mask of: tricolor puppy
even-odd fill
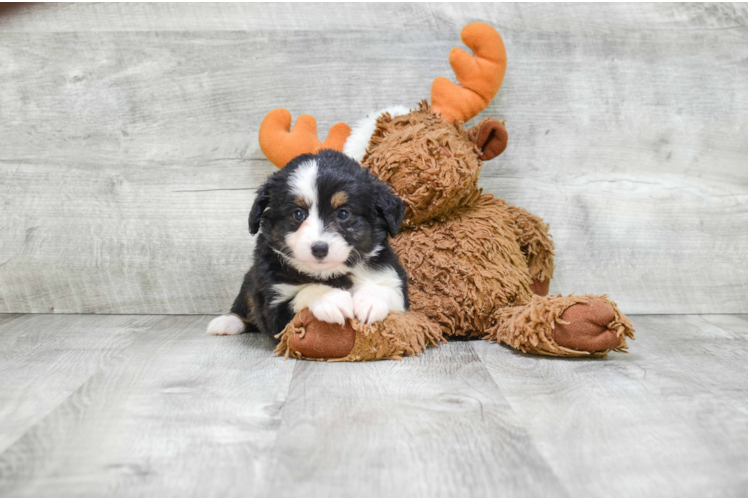
[[[366,324],[381,320],[391,311],[403,312],[408,309],[407,277],[388,241],[388,235],[396,236],[405,214],[404,203],[383,183],[352,159],[337,151],[324,150],[315,155],[301,155],[271,176],[258,192],[249,216],[249,233],[257,235],[253,266],[246,275],[230,314],[215,318],[208,326],[208,334],[235,334],[257,330],[273,335],[278,334],[298,311],[308,308],[318,320],[344,325],[346,318],[355,318]]]

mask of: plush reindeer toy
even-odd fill
[[[559,356],[603,356],[611,350],[626,351],[626,337],[633,338],[632,324],[605,295],[547,295],[553,272],[553,244],[544,221],[524,210],[483,192],[477,186],[482,163],[502,154],[507,144],[507,133],[501,121],[486,117],[470,128],[463,125],[487,107],[499,89],[507,66],[503,40],[490,25],[475,22],[462,29],[462,40],[473,52],[473,56],[456,47],[448,56],[459,85],[439,77],[432,84],[430,105],[425,101],[410,109],[396,106],[371,115],[351,128],[342,123],[334,125],[324,143],[318,140],[314,118],[302,115],[291,131],[291,114],[279,108],[267,114],[260,128],[260,145],[267,158],[280,168],[299,155],[327,148],[344,152],[389,185],[408,206],[401,231],[391,242],[409,276],[410,310],[405,313],[391,313],[384,320],[368,325],[350,319],[344,326],[320,322],[306,309],[298,313],[279,336],[278,354],[298,358],[355,361],[399,358],[420,353],[428,345],[436,346],[448,336],[460,336],[497,341],[529,353]]]

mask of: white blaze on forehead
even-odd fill
[[[317,186],[318,166],[316,160],[309,160],[298,167],[291,175],[289,181],[290,188],[293,195],[300,197],[306,202],[309,207],[313,207],[317,205]]]
[[[292,254],[291,264],[300,271],[309,274],[315,274],[332,271],[336,274],[347,270],[345,263],[349,256],[352,248],[341,235],[331,231],[327,231],[319,211],[318,176],[318,165],[316,160],[310,160],[300,165],[290,176],[289,183],[291,194],[304,200],[307,210],[307,217],[295,232],[286,235],[286,243],[291,250]],[[328,254],[323,260],[316,259],[311,251],[312,245],[318,242],[328,243]]]

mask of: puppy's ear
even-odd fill
[[[260,228],[262,215],[270,201],[270,194],[269,183],[265,183],[258,191],[253,205],[249,214],[248,222],[250,234],[256,235]]]
[[[392,192],[388,186],[380,184],[376,191],[375,206],[379,217],[385,221],[388,234],[393,237],[397,235],[404,217],[406,208],[404,202]]]

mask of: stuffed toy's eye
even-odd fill
[[[349,218],[350,214],[347,210],[343,209],[342,209],[338,211],[338,218],[341,220],[345,220]]]
[[[300,222],[304,220],[306,218],[306,214],[303,210],[299,209],[297,209],[293,212],[293,216],[295,220]]]

